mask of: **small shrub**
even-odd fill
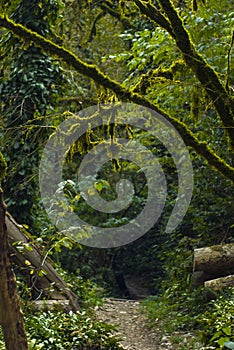
[[[103,303],[103,298],[106,294],[105,290],[104,289],[99,287],[96,283],[88,279],[84,279],[80,274],[80,271],[78,270],[74,273],[69,273],[66,271],[62,269],[57,267],[57,271],[59,272],[60,276],[62,276],[66,283],[69,288],[78,295],[79,300],[82,308],[86,308],[85,309],[99,305]]]

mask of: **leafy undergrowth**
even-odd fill
[[[212,346],[213,349],[234,349],[234,288],[233,288],[219,296],[216,300],[213,300],[210,304],[207,310],[203,313],[200,321],[202,330],[200,332],[201,337],[204,343]]]
[[[176,285],[166,291],[162,296],[148,298],[143,304],[147,312],[149,323],[152,328],[156,327],[161,330],[162,334],[169,336],[171,342],[175,345],[175,349],[182,350],[188,349],[193,350],[210,349],[234,349],[234,288],[233,288],[217,297],[217,299],[206,303],[202,289],[193,292],[175,293],[176,287]],[[178,296],[175,298],[175,294]]]
[[[74,313],[71,312],[67,314],[66,313],[58,312],[54,313],[50,312],[37,313],[36,315],[27,315],[26,320],[26,328],[29,335],[30,335],[31,349],[35,350],[44,349],[48,350],[83,349],[81,350],[87,349],[92,350],[101,349],[105,350],[110,349],[117,350],[122,348],[117,344],[117,340],[112,335],[113,327],[105,323],[101,322],[95,320],[90,313],[86,311]]]
[[[118,350],[122,349],[117,338],[111,334],[115,331],[115,327],[104,322],[97,320],[93,310],[95,306],[101,304],[104,291],[99,289],[93,282],[84,280],[78,275],[70,275],[58,268],[60,275],[66,280],[67,284],[78,296],[82,310],[75,313],[71,311],[67,313],[58,310],[44,312],[40,311],[36,312],[32,310],[29,303],[25,304],[25,300],[21,300],[24,312],[24,318],[28,341],[30,350],[108,350]],[[0,334],[0,350],[5,350],[2,334]],[[19,289],[24,290],[26,287],[22,281],[18,281],[20,285]]]
[[[96,321],[89,312],[85,311],[75,313],[53,312],[28,313],[25,318],[25,326],[27,331],[29,346],[29,350],[100,350],[110,350],[108,349],[118,350],[122,349],[118,343],[117,340],[112,334],[114,327],[102,322]],[[5,350],[4,342],[1,339],[0,344],[0,349]]]

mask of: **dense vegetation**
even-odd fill
[[[32,349],[119,349],[116,341],[110,334],[111,327],[95,321],[91,308],[100,301],[97,290],[104,287],[105,295],[130,297],[124,280],[130,277],[142,281],[154,296],[144,301],[151,327],[155,327],[155,320],[159,320],[163,332],[168,333],[192,331],[208,349],[234,349],[234,318],[233,289],[222,294],[212,301],[207,301],[202,288],[194,290],[192,284],[192,265],[194,248],[217,244],[234,242],[233,204],[234,158],[234,103],[233,97],[234,85],[233,66],[234,22],[233,1],[175,1],[163,0],[148,2],[136,1],[104,1],[34,0],[30,2],[24,0],[2,1],[0,22],[1,48],[0,92],[1,104],[0,140],[1,151],[8,164],[8,172],[2,184],[8,209],[16,220],[25,226],[44,253],[50,255],[80,298],[84,310],[78,314],[40,313],[32,316],[31,311],[25,308],[25,324]],[[85,153],[105,137],[115,138],[125,136],[141,142],[159,159],[167,180],[167,198],[163,214],[153,228],[142,237],[126,246],[104,249],[83,246],[61,234],[49,220],[39,197],[38,173],[40,158],[47,139],[59,124],[72,114],[96,104],[127,101],[148,107],[163,115],[176,127],[189,149],[194,171],[194,192],[188,211],[181,224],[171,233],[166,231],[166,226],[175,203],[179,186],[176,165],[166,147],[148,132],[137,129],[117,128],[111,124],[84,135],[72,148],[65,161],[63,172],[64,180],[59,190],[64,190],[72,210],[94,226],[102,222],[102,227],[117,227],[125,224],[144,207],[147,194],[147,184],[143,171],[128,161],[111,160],[99,171],[97,189],[103,198],[109,201],[116,199],[115,182],[125,177],[134,184],[135,194],[131,208],[114,216],[96,212],[81,199],[76,181],[76,173]],[[24,301],[30,298],[31,289],[22,281],[19,273],[18,284]],[[196,340],[190,339],[184,348],[192,347]]]

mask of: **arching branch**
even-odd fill
[[[6,17],[0,16],[0,26],[7,28],[14,33],[14,34],[27,42],[33,42],[33,43],[52,55],[55,55],[63,59],[63,61],[74,68],[78,72],[92,79],[97,83],[111,90],[123,101],[131,101],[135,103],[149,108],[163,115],[167,120],[171,122],[183,138],[186,144],[194,148],[196,152],[206,158],[209,164],[213,166],[225,176],[234,182],[234,168],[229,165],[221,158],[212,151],[206,142],[200,141],[197,138],[188,128],[184,123],[169,115],[162,110],[155,104],[152,103],[142,96],[127,89],[119,83],[111,79],[97,68],[97,66],[85,63],[74,54],[65,48],[54,43],[35,32],[28,29],[21,24],[17,24],[8,18]]]

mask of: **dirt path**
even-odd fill
[[[99,306],[96,310],[97,317],[101,320],[114,325],[119,325],[117,335],[122,339],[121,344],[126,350],[174,350],[175,348],[166,337],[162,337],[159,331],[154,331],[150,330],[147,326],[146,318],[144,314],[143,310],[140,309],[140,301],[124,300],[106,299],[103,306]]]

